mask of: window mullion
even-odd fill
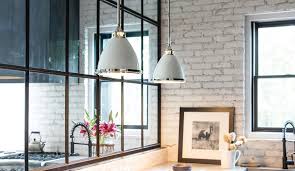
[[[30,53],[30,0],[26,0],[25,3],[26,7],[25,18],[26,22],[25,27],[26,32],[25,41],[25,49],[26,47],[25,54],[25,70],[26,68],[25,75],[25,133],[24,138],[25,142],[25,146],[24,150],[25,154],[25,171],[28,171],[29,169],[29,154],[28,156],[29,148],[28,150],[29,146],[29,71]]]
[[[124,98],[124,81],[123,83],[124,77],[121,77],[122,82],[121,83],[121,150],[122,152],[125,151],[125,143],[124,145],[125,141],[124,126],[125,125],[124,122],[124,103],[125,105]],[[121,26],[124,31],[124,9],[123,11],[124,7],[124,0],[121,0],[121,22],[122,26]]]
[[[257,75],[259,76],[253,76],[256,78],[263,79],[278,78],[295,78],[295,75],[290,75],[292,74],[288,75],[259,75],[261,76]]]
[[[65,78],[65,163],[68,164],[69,162],[69,75],[66,75]],[[66,0],[66,4],[65,25],[65,33],[66,31],[65,38],[65,72],[68,73],[69,71],[69,0]]]
[[[144,115],[143,108],[143,104],[144,106],[143,101],[144,103],[143,96],[144,96],[143,89],[144,89],[143,84],[143,73],[144,69],[143,54],[143,47],[144,49],[143,40],[143,36],[144,30],[143,32],[144,27],[143,24],[143,20],[141,17],[141,68],[142,72],[141,77],[141,146],[143,149],[144,145],[144,133],[143,129],[144,125],[143,116]],[[143,0],[141,0],[141,16],[143,16]]]

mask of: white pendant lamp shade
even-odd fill
[[[108,42],[100,57],[99,64],[98,62],[97,72],[99,75],[106,76],[114,76],[118,75],[118,76],[122,75],[123,76],[129,74],[135,74],[140,73],[140,70],[137,57],[131,45],[128,40],[124,37],[113,36]]]
[[[112,37],[108,42],[106,46],[103,50],[99,60],[96,73],[99,75],[109,77],[114,77],[127,76],[136,74],[140,74],[141,72],[136,54],[134,50],[128,40],[126,39],[124,31],[123,31],[121,26],[120,7],[120,0],[118,0],[117,3],[117,28],[113,34],[112,33]]]
[[[156,67],[154,71],[153,78],[153,82],[158,83],[183,83],[185,82],[185,78],[184,73],[181,66],[176,57],[173,53],[173,51],[171,47],[171,39],[170,32],[171,34],[170,27],[170,0],[168,0],[168,46],[166,52],[161,58]]]
[[[158,83],[183,83],[185,82],[185,78],[184,73],[181,66],[178,61],[176,57],[173,53],[167,52],[163,55],[157,65],[154,72],[153,78],[153,82]]]

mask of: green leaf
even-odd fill
[[[87,121],[90,121],[91,120],[89,114],[89,113],[85,108],[85,112],[84,116]]]
[[[111,111],[109,115],[109,122],[114,122],[112,111]]]

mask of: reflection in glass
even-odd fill
[[[24,170],[24,159],[17,156],[24,156],[24,134],[25,104],[25,91],[24,76],[24,72],[18,71],[6,70],[0,69],[0,118],[1,122],[0,127],[0,135],[1,139],[0,144],[0,170]]]
[[[156,86],[148,85],[144,85],[144,115],[147,115],[148,113],[148,118],[147,125],[148,125],[146,129],[144,129],[144,145],[150,145],[158,143],[158,87]]]
[[[105,124],[111,124],[107,126],[109,126],[113,123],[116,125],[114,131],[115,129],[115,134],[114,136],[110,134],[106,133],[101,140],[100,144],[101,148],[100,151],[101,151],[101,155],[107,155],[116,152],[121,151],[121,130],[120,132],[121,126],[121,83],[119,82],[101,82],[101,118],[101,123]],[[106,125],[103,127],[105,128]]]
[[[140,14],[141,12],[141,0],[124,0],[124,6],[137,12]]]
[[[69,147],[70,155],[69,160],[72,161],[90,157],[96,156],[96,151],[95,147],[96,143],[95,129],[93,129],[95,125],[96,118],[95,117],[96,110],[95,109],[95,79],[85,79],[81,78],[79,79],[72,77],[70,78],[69,97],[69,130],[70,128],[69,136],[70,134],[69,140],[70,142]],[[90,137],[87,136],[89,131]]]
[[[145,80],[145,81],[149,81],[152,79],[154,70],[157,64],[158,60],[158,32],[157,27],[153,25],[146,22],[144,22],[144,31],[148,33],[148,37],[144,39],[143,56],[144,63],[143,70],[144,75],[143,76]]]
[[[158,5],[158,0],[143,0],[144,6],[143,4],[144,9],[143,12],[144,16],[146,16],[156,21],[157,21],[158,17],[157,19],[158,11],[157,7]]]
[[[30,73],[30,78],[31,78],[29,86],[29,130],[29,165],[30,169],[52,165],[54,165],[65,162],[64,155],[65,157],[65,128],[64,124],[65,96],[65,91],[64,76],[59,76],[51,75],[34,73]],[[35,77],[38,78],[46,78],[46,80],[36,81]],[[60,82],[51,81],[49,80],[60,80]]]
[[[33,67],[48,69],[61,71],[65,71],[65,21],[64,23],[66,7],[65,0],[31,0],[30,3],[30,66]]]
[[[78,65],[80,65],[80,42],[79,38],[80,34],[80,11],[85,11],[85,3],[81,3],[81,6],[80,4],[80,0],[70,0],[69,3],[69,50],[69,72],[71,72],[80,73],[79,68],[82,68]],[[83,21],[84,17],[81,17],[82,23]],[[86,36],[83,34],[84,32],[81,33],[83,36],[82,37]],[[81,51],[83,51],[82,47],[81,46]],[[81,13],[81,15],[83,14],[87,14],[85,13]],[[83,42],[82,39],[81,42],[82,43]],[[87,13],[88,15],[90,14],[88,13]]]
[[[124,100],[124,128],[125,126],[124,133],[124,140],[125,138],[124,147],[125,150],[141,147],[141,95],[141,86],[142,85],[138,84],[125,83],[124,86],[124,95],[125,93]]]
[[[96,42],[95,38],[97,23],[97,8],[96,10],[97,4],[97,0],[84,1],[86,0],[80,0],[80,3],[75,0],[71,0],[70,4],[76,4],[80,6],[72,5],[70,7],[70,14],[72,14],[71,21],[74,25],[70,25],[72,30],[70,37],[70,62],[73,61],[70,65],[70,72],[76,72],[84,74],[94,75],[96,66],[96,52],[95,48]]]
[[[19,65],[23,66],[25,59],[25,26],[25,1],[21,0],[2,0],[0,7],[0,38],[1,36],[0,43],[0,63],[5,64],[15,65]]]

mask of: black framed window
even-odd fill
[[[143,7],[144,0],[136,1],[136,8],[129,2],[125,5],[123,0],[122,9],[122,17],[124,29],[131,42],[136,48],[143,74],[133,79],[99,77],[94,73],[104,44],[103,37],[116,29],[116,2],[112,0],[96,0],[87,2],[78,0],[46,0],[42,1],[34,0],[2,0],[0,4],[0,39],[0,100],[1,104],[0,115],[0,120],[6,122],[1,125],[0,136],[8,138],[0,141],[0,170],[31,170],[38,168],[49,170],[66,170],[106,160],[160,147],[160,106],[160,85],[149,81],[152,72],[159,58],[161,49],[160,42],[160,0],[151,1],[153,8],[145,11]],[[93,123],[107,122],[111,111],[118,116],[114,119],[119,131],[112,143],[112,150],[104,151],[109,144],[101,140],[101,135],[91,131],[88,137],[87,130],[89,123],[85,122],[88,113]],[[33,143],[40,144],[42,148],[33,148]],[[8,125],[14,125],[11,131],[7,131]],[[19,162],[12,164],[16,158]],[[94,35],[101,35],[97,39]]]
[[[294,71],[295,59],[294,57],[295,51],[294,45],[295,41],[295,23],[294,19],[289,21],[261,22],[252,22],[252,62],[253,60],[252,69],[252,112],[253,116],[252,125],[252,130],[255,131],[280,132],[284,124],[288,120],[295,121],[295,112],[294,114],[295,107],[293,103],[294,102],[293,98],[295,94],[295,69]]]

